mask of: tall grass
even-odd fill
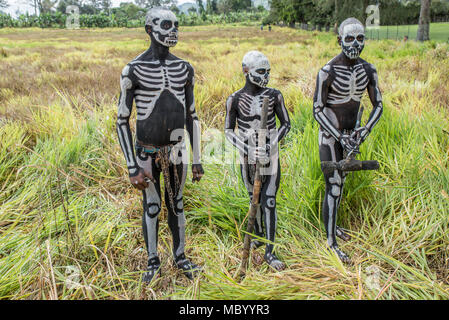
[[[232,278],[239,265],[248,199],[240,178],[238,165],[205,163],[206,174],[200,184],[187,183],[185,200],[187,216],[187,255],[205,267],[203,275],[191,283],[171,266],[171,238],[166,222],[166,211],[161,214],[159,251],[162,261],[163,277],[147,287],[139,281],[146,264],[146,257],[141,229],[141,194],[129,186],[124,161],[114,132],[119,69],[148,45],[141,30],[99,30],[64,32],[55,30],[1,31],[1,41],[4,54],[0,59],[0,117],[0,297],[11,299],[400,299],[449,299],[449,244],[449,128],[448,123],[449,57],[447,45],[431,43],[368,42],[363,57],[377,66],[385,103],[385,114],[362,148],[362,159],[377,159],[381,164],[380,171],[349,174],[338,220],[340,225],[352,231],[353,240],[340,246],[353,257],[353,264],[347,267],[326,250],[321,211],[324,183],[320,172],[317,142],[317,125],[313,119],[311,98],[317,69],[339,51],[335,41],[330,35],[283,29],[262,33],[253,28],[211,26],[184,29],[174,53],[190,61],[196,70],[196,102],[205,137],[223,128],[225,98],[243,84],[240,61],[246,50],[257,49],[265,52],[271,60],[273,77],[271,85],[283,91],[292,119],[292,130],[281,146],[281,186],[278,196],[278,229],[276,243],[279,254],[289,267],[283,272],[272,272],[263,261],[263,249],[253,253],[248,274],[241,284]],[[369,102],[365,98],[362,103],[369,109]]]

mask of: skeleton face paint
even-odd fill
[[[250,51],[244,56],[242,64],[243,72],[247,75],[250,82],[260,87],[265,88],[269,82],[270,70],[270,65],[268,59],[265,55],[258,51]]]
[[[147,13],[146,20],[146,25],[151,26],[151,32],[155,40],[164,46],[168,47],[172,47],[176,45],[178,40],[178,22],[176,17],[171,11],[163,9],[152,9]]]
[[[342,50],[347,57],[352,60],[357,59],[360,55],[364,47],[365,43],[365,37],[364,28],[362,24],[355,19],[351,18],[344,21],[340,27],[339,34],[341,38],[341,42]]]

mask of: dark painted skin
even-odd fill
[[[338,121],[338,125],[336,128],[341,131],[344,130],[353,130],[356,124],[358,114],[361,102],[352,100],[352,98],[349,102],[342,104],[327,104],[323,98],[323,103],[335,113]],[[332,65],[341,65],[349,67],[360,64],[364,64],[365,70],[370,80],[372,79],[373,71],[368,62],[360,58],[352,60],[347,57],[347,56],[342,52],[334,58],[329,64]],[[334,76],[331,71],[329,78],[324,83],[322,90],[323,97],[327,97],[329,93],[333,92],[330,86],[333,80]],[[369,81],[367,89],[369,97],[373,105],[377,105],[375,90],[376,88],[373,81]]]
[[[258,86],[251,82],[246,75],[246,82],[244,87],[232,95],[232,106],[226,116],[225,130],[234,130],[237,123],[237,118],[241,119],[245,119],[249,121],[241,111],[238,106],[239,101],[241,94],[245,93],[251,96],[257,96],[265,92],[264,95],[274,98],[273,114],[269,114],[269,120],[277,116],[280,122],[280,126],[278,129],[278,141],[283,139],[290,129],[290,121],[287,110],[278,101],[279,98],[283,100],[281,93],[275,89],[269,89]],[[279,157],[277,160],[277,170],[275,174],[262,176],[262,187],[260,193],[260,202],[262,214],[262,222],[266,217],[266,210],[270,211],[269,221],[270,228],[265,222],[265,236],[262,226],[258,226],[257,219],[255,222],[255,234],[261,237],[266,237],[269,241],[274,242],[276,229],[276,195],[279,187],[281,172]],[[264,258],[267,263],[276,270],[281,270],[286,267],[276,256],[274,252],[274,247],[272,243],[267,243]],[[254,157],[258,158],[265,158],[269,161],[268,157],[271,149],[269,136],[267,136],[267,144],[264,146],[257,146]],[[246,170],[249,177],[248,163],[240,164],[242,179],[244,179],[244,170]],[[267,79],[270,69],[259,69],[255,71]],[[251,245],[255,248],[262,246],[263,242],[257,240],[253,240]],[[275,190],[268,190],[269,185],[274,184]],[[250,177],[250,183],[252,186],[254,177]],[[252,190],[248,190],[250,198],[252,198]],[[276,123],[274,119],[274,128],[267,129],[276,129]],[[248,162],[248,156],[245,154],[245,161]],[[248,140],[244,143],[248,146]],[[261,118],[256,115],[255,118]],[[248,182],[242,181],[246,184]],[[257,139],[255,141],[257,145]]]
[[[344,151],[348,152],[355,149],[363,142],[367,135],[360,134],[360,132],[370,132],[380,116],[382,112],[382,103],[380,91],[378,91],[377,72],[373,66],[361,58],[349,59],[343,51],[329,62],[322,70],[328,75],[322,83],[320,88],[320,75],[318,76],[314,99],[314,115],[316,120],[320,123],[323,136],[326,139],[336,140],[332,147],[325,143],[320,144],[319,151],[320,161],[333,161],[337,162],[343,159],[345,155]],[[336,71],[334,66],[343,66],[349,69],[357,65],[362,65],[367,77],[366,89],[373,106],[373,109],[367,122],[364,127],[355,130],[356,125],[361,102],[353,99],[341,104],[334,104],[328,103],[329,94],[343,96],[337,92],[334,92],[332,85],[337,77]],[[338,175],[339,179],[335,179],[334,172],[328,174],[324,173],[326,185],[325,196],[323,202],[323,216],[327,234],[329,247],[334,250],[342,261],[348,263],[350,262],[349,257],[339,249],[335,236],[347,241],[351,237],[345,233],[343,229],[335,225],[337,212],[342,196],[342,190],[346,173],[338,171]],[[332,110],[335,116],[332,126],[339,132],[332,134],[330,129],[324,127],[325,123],[318,114],[326,108]],[[331,217],[334,224],[335,230],[331,233],[328,228]],[[351,42],[355,40],[353,36],[347,36],[345,42]],[[342,43],[341,37],[337,37],[340,47]],[[338,189],[339,194],[334,194],[334,188]],[[332,206],[329,206],[329,201],[335,200]],[[363,36],[361,36],[356,40],[363,41]],[[359,52],[364,48],[358,46]],[[321,90],[321,97],[317,96]],[[344,134],[346,130],[349,134]],[[323,108],[319,102],[322,102]]]
[[[148,119],[137,121],[136,126],[136,131],[137,139],[146,144],[161,146],[173,143],[170,139],[171,132],[176,129],[183,129],[185,123],[187,131],[189,132],[191,145],[193,146],[193,120],[188,111],[186,117],[184,121],[184,108],[172,93],[167,90],[165,90],[157,101],[152,113]],[[166,60],[180,60],[177,57],[169,52],[169,47],[163,46],[154,39],[151,30],[151,26],[146,26],[145,29],[151,40],[150,48],[138,59],[148,61],[159,61],[164,66]],[[130,177],[131,184],[141,191],[149,186],[145,178],[155,181],[151,173],[140,169],[137,175]],[[187,109],[194,99],[193,92],[193,84],[190,80],[185,87],[185,103]],[[192,182],[199,182],[204,174],[204,171],[201,164],[192,164],[192,173],[193,175]],[[193,69],[189,64],[190,70],[190,79],[193,79]]]

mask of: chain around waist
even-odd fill
[[[157,146],[143,143],[137,140],[136,141],[135,143],[136,149],[141,149],[143,152],[151,154],[157,153],[163,149],[165,148],[169,149],[166,151],[170,152],[172,149],[177,143],[168,144],[163,146]]]

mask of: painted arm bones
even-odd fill
[[[314,117],[321,126],[324,129],[330,134],[338,141],[340,141],[342,134],[331,122],[328,118],[324,113],[324,109],[326,105],[328,93],[328,89],[331,81],[330,78],[330,66],[326,66],[320,70],[317,77],[315,94],[313,103]]]
[[[236,106],[237,101],[233,95],[227,99],[226,104],[225,130],[225,134],[226,138],[230,141],[232,145],[245,154],[248,154],[248,146],[245,140],[240,137],[236,135],[234,130],[236,125],[236,121],[238,113]]]
[[[273,135],[270,132],[270,149],[276,150],[277,145],[287,134],[290,130],[291,126],[289,116],[287,110],[285,106],[284,99],[280,91],[277,96],[277,100],[275,104],[274,111],[280,122],[280,126],[277,130],[277,134]]]
[[[189,70],[189,79],[185,87],[186,118],[186,128],[189,135],[193,156],[193,164],[200,164],[201,160],[200,157],[201,151],[200,146],[201,138],[201,134],[200,123],[196,113],[195,107],[194,94],[194,71],[192,67],[188,64]]]
[[[365,126],[357,129],[352,133],[351,137],[356,137],[360,132],[360,143],[362,143],[367,137],[379,120],[383,112],[383,107],[382,96],[380,90],[378,86],[378,75],[376,70],[373,65],[369,65],[368,70],[369,83],[367,88],[369,97],[373,106],[373,109]]]
[[[228,98],[226,105],[225,132],[226,137],[231,143],[235,147],[246,155],[248,155],[250,146],[248,144],[249,136],[239,136],[234,132],[238,115],[238,98],[234,95]],[[277,145],[285,136],[291,128],[290,121],[284,102],[283,95],[279,91],[274,100],[274,111],[280,122],[280,127],[277,129],[271,129],[269,133],[270,137],[270,145],[266,147],[268,152],[272,149],[277,151]],[[240,119],[240,121],[245,121],[244,119]]]
[[[132,134],[130,129],[129,120],[131,114],[134,96],[135,79],[133,79],[132,68],[128,65],[124,67],[121,75],[120,84],[121,91],[119,101],[116,128],[121,148],[125,156],[129,174],[130,177],[136,176],[139,172],[139,167],[137,163],[134,151],[132,139]]]

